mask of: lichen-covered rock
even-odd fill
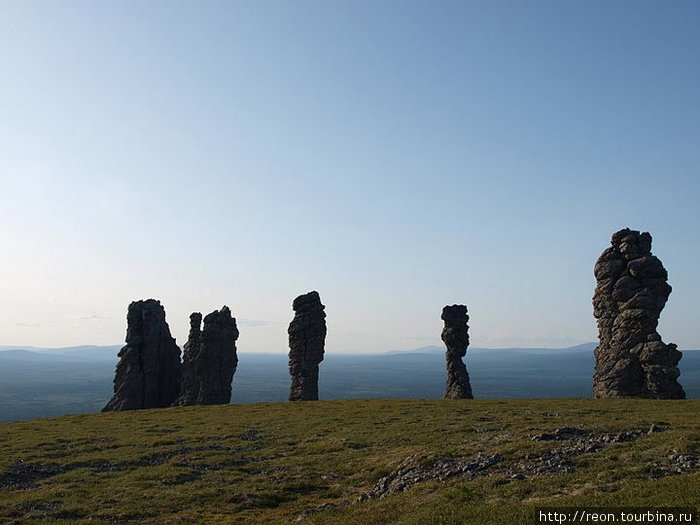
[[[190,330],[188,340],[184,347],[182,390],[176,404],[183,405],[197,405],[226,404],[230,402],[232,381],[238,362],[235,343],[239,335],[235,320],[232,316],[229,308],[225,305],[220,311],[216,310],[204,317],[204,327],[200,330],[202,314],[197,312],[190,315]]]
[[[463,305],[453,305],[443,307],[441,318],[444,322],[444,326],[441,337],[447,348],[446,355],[447,379],[444,399],[473,399],[467,368],[462,359],[466,354],[469,343],[467,306]]]
[[[325,307],[321,302],[318,292],[313,291],[296,298],[293,302],[293,308],[295,315],[289,326],[288,332],[289,340],[289,368],[291,376],[291,387],[289,397],[290,401],[318,400],[318,379],[319,365],[324,356],[325,339],[327,331],[325,319],[326,315],[324,311]]]
[[[672,290],[671,286],[667,284],[668,275],[660,260],[651,253],[651,234],[628,229],[623,229],[612,235],[612,245],[602,253],[595,265],[594,272],[597,282],[593,300],[594,315],[597,320],[600,342],[595,351],[596,363],[593,392],[595,397],[638,397],[664,399],[685,399],[685,394],[677,379],[680,374],[677,365],[682,355],[675,344],[664,344],[656,330],[660,314]]]
[[[172,404],[179,392],[181,379],[180,350],[171,334],[165,318],[165,310],[158,300],[150,299],[133,302],[128,306],[126,344],[119,353],[120,360],[117,365],[114,382],[114,395],[102,411],[118,411],[138,409],[167,407]]]

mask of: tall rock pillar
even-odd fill
[[[233,377],[238,364],[236,341],[239,335],[235,320],[232,316],[229,308],[225,306],[220,310],[216,310],[205,316],[203,329],[200,330],[202,315],[197,312],[190,315],[190,330],[188,340],[184,347],[182,390],[176,404],[183,405],[199,405],[226,404],[230,402]]]
[[[467,368],[462,359],[466,354],[469,343],[467,306],[463,305],[453,305],[443,307],[441,318],[444,322],[444,326],[441,337],[447,348],[446,357],[447,378],[444,399],[473,399]]]
[[[327,333],[325,307],[321,302],[318,292],[313,291],[296,298],[293,302],[294,317],[288,328],[289,344],[289,368],[291,376],[291,387],[289,397],[290,401],[318,400],[318,378],[319,364],[323,360],[325,339]]]
[[[656,330],[660,314],[672,290],[667,281],[668,275],[660,260],[651,253],[652,239],[650,233],[624,229],[613,234],[610,247],[603,252],[595,264],[594,272],[597,282],[593,299],[594,316],[597,320],[599,335],[599,344],[595,351],[596,362],[593,391],[594,397],[637,397],[663,399],[685,399],[685,394],[677,379],[681,375],[677,365],[682,355],[674,344],[664,344]]]
[[[126,345],[119,352],[120,359],[117,365],[114,382],[114,395],[102,411],[118,411],[149,408],[158,408],[170,406],[179,392],[181,379],[180,350],[171,335],[165,316],[165,310],[158,300],[151,299],[132,302],[128,307]]]

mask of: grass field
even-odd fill
[[[700,401],[552,399],[544,400],[363,400],[194,407],[74,416],[0,424],[0,523],[282,524],[296,522],[304,524],[531,524],[535,506],[656,506],[697,507],[700,500],[700,475],[696,466],[700,447]]]

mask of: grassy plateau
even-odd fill
[[[252,524],[523,524],[532,523],[535,506],[614,506],[697,507],[700,500],[700,400],[660,401],[626,399],[466,400],[400,400],[396,399],[206,406],[71,416],[0,424],[0,524],[41,523]]]

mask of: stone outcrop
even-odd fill
[[[595,265],[594,273],[597,283],[593,299],[594,315],[597,320],[599,335],[599,344],[595,351],[596,363],[593,392],[595,397],[636,397],[666,399],[683,399],[686,395],[677,380],[680,374],[677,365],[682,355],[674,344],[664,344],[656,330],[660,314],[672,290],[671,286],[667,284],[668,275],[660,260],[651,253],[652,239],[650,233],[624,229],[612,235],[612,245],[602,253]]]
[[[128,307],[126,345],[119,352],[120,359],[117,365],[114,382],[114,395],[102,411],[118,411],[151,408],[167,407],[173,403],[180,389],[181,376],[180,359],[180,350],[172,336],[165,318],[165,310],[158,300],[151,299],[132,302]]]
[[[183,365],[181,391],[175,404],[184,406],[197,404],[198,390],[195,386],[198,382],[197,378],[199,370],[197,370],[198,358],[200,354],[202,313],[194,312],[190,315],[190,328],[187,341],[183,347]]]
[[[295,315],[289,326],[288,332],[289,340],[289,368],[291,376],[291,387],[289,397],[290,401],[318,400],[318,377],[319,365],[324,356],[325,339],[327,331],[325,319],[326,315],[324,311],[325,307],[321,302],[318,292],[313,291],[296,298],[293,302],[293,308]]]
[[[444,326],[441,337],[447,348],[446,355],[447,378],[444,399],[473,399],[467,368],[462,359],[466,354],[469,343],[467,306],[463,305],[453,305],[443,307],[441,318],[444,322]]]
[[[200,330],[203,314],[196,312],[190,315],[190,330],[187,343],[184,345],[182,390],[176,404],[183,405],[197,405],[226,404],[230,402],[232,381],[238,362],[235,343],[239,335],[235,320],[232,316],[229,308],[225,306],[220,310],[216,310],[204,317],[204,327]]]

